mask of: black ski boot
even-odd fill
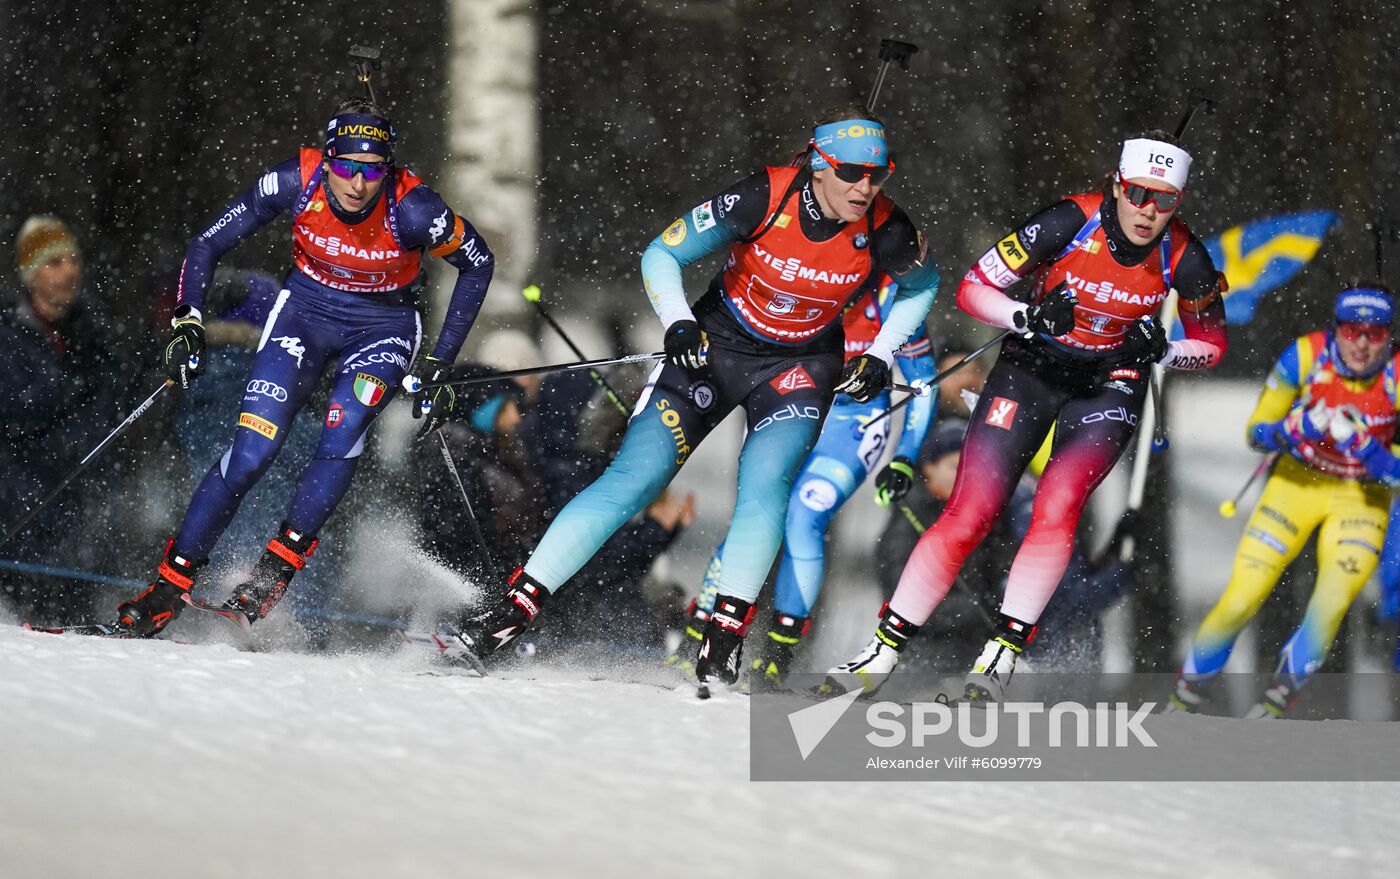
[[[282,598],[295,574],[305,566],[307,558],[313,554],[320,542],[312,536],[298,533],[287,523],[283,522],[276,537],[270,540],[264,553],[255,565],[249,579],[235,588],[233,595],[223,605],[224,609],[242,613],[251,624],[265,617]]]
[[[810,632],[811,617],[796,617],[775,611],[771,627],[760,648],[759,653],[750,666],[749,687],[750,692],[772,692],[784,689],[784,679],[789,672],[801,641]]]
[[[694,673],[695,667],[693,656],[703,638],[704,631],[710,618],[710,612],[700,608],[697,599],[692,599],[686,613],[686,625],[683,631],[681,641],[674,652],[665,657],[662,662],[662,666],[673,669],[686,678]]]
[[[144,593],[118,605],[114,636],[149,638],[157,634],[178,616],[185,606],[185,597],[194,584],[197,570],[207,564],[208,559],[190,559],[173,553],[173,538],[168,544],[157,571],[157,576]]]
[[[730,596],[718,595],[703,635],[697,655],[696,676],[699,683],[698,695],[702,698],[709,698],[709,687],[712,681],[730,685],[738,681],[742,652],[743,640],[756,613],[756,607],[750,603]]]
[[[468,651],[479,660],[499,650],[522,634],[537,615],[550,594],[544,586],[532,578],[521,567],[516,569],[508,580],[509,589],[494,606],[464,617],[460,622],[457,637]]]

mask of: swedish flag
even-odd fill
[[[1313,258],[1327,232],[1340,221],[1339,215],[1326,211],[1315,211],[1265,218],[1231,228],[1204,243],[1216,266],[1225,273],[1229,288],[1225,298],[1227,322],[1231,324],[1246,324],[1253,318],[1256,307],[1264,295],[1290,280]]]

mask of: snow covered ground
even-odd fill
[[[1392,876],[1400,846],[1394,831],[1400,804],[1398,784],[1082,784],[936,783],[758,784],[748,782],[748,699],[734,695],[700,703],[685,689],[590,679],[588,673],[560,671],[531,679],[429,675],[419,653],[314,655],[239,652],[229,646],[117,641],[37,634],[0,624],[0,774],[0,877],[350,877],[515,875],[778,876],[932,875],[1067,876]]]

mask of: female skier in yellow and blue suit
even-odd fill
[[[1209,698],[1210,683],[1224,667],[1237,636],[1263,604],[1288,564],[1297,556],[1313,532],[1317,531],[1318,578],[1301,625],[1283,646],[1274,681],[1247,717],[1280,717],[1291,707],[1310,675],[1321,666],[1349,606],[1376,569],[1387,525],[1392,486],[1400,481],[1400,463],[1391,451],[1397,417],[1396,356],[1391,347],[1392,300],[1388,291],[1375,287],[1353,287],[1338,294],[1333,328],[1299,337],[1278,359],[1247,425],[1250,445],[1261,451],[1279,453],[1277,462],[1242,536],[1229,583],[1220,599],[1201,624],[1178,679],[1172,702],[1178,710],[1198,711]]]

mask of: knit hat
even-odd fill
[[[20,228],[16,241],[16,265],[21,279],[27,283],[40,266],[55,256],[65,253],[80,255],[81,251],[71,230],[59,218],[49,215],[35,215],[28,218]]]
[[[457,386],[458,399],[456,413],[458,417],[480,433],[491,433],[494,429],[495,417],[508,400],[519,400],[522,395],[521,387],[509,378]],[[479,378],[495,374],[498,370],[480,363],[463,362],[457,365],[453,374],[462,378]]]
[[[525,333],[519,330],[506,328],[494,331],[485,337],[480,346],[478,357],[480,362],[500,371],[507,371],[537,366],[543,362],[543,357],[537,344]]]

